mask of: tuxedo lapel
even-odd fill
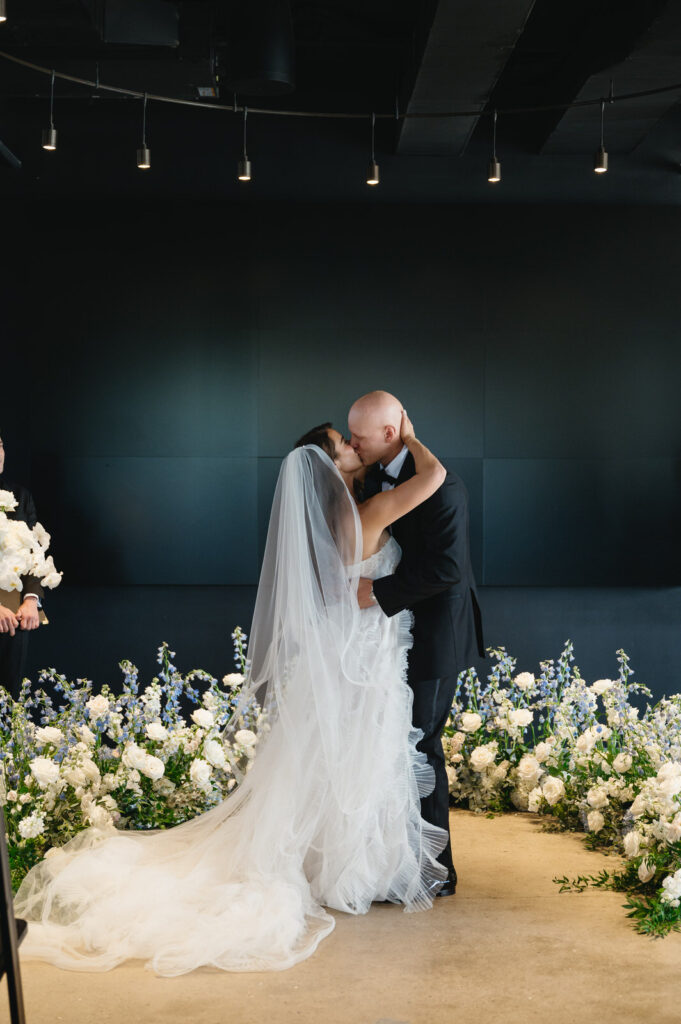
[[[396,481],[396,485],[401,484],[415,475],[415,466],[414,459],[411,453],[408,452]]]

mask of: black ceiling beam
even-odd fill
[[[624,60],[667,4],[665,0],[537,0],[514,50],[486,105],[486,110],[553,104],[568,104],[574,101],[588,80],[594,75]],[[500,148],[540,153],[564,114],[562,109],[498,118],[497,137]],[[489,124],[479,124],[474,136],[488,138]]]

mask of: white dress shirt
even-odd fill
[[[390,463],[385,466],[379,462],[380,467],[385,470],[386,473],[394,478],[396,482],[401,471],[408,452],[408,448],[405,444],[402,449],[394,459]],[[382,491],[390,489],[395,485],[384,480],[382,483]]]

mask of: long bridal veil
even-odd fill
[[[30,871],[15,898],[16,913],[31,922],[21,956],[76,970],[103,971],[129,958],[141,958],[159,975],[178,975],[205,964],[236,971],[286,969],[309,955],[334,926],[334,919],[320,904],[328,878],[342,896],[341,909],[362,909],[362,852],[356,840],[380,823],[368,820],[372,771],[363,730],[373,667],[362,662],[357,642],[359,614],[350,566],[361,559],[361,529],[356,507],[333,462],[319,448],[308,446],[292,451],[283,462],[275,494],[251,633],[249,671],[236,717],[255,698],[267,712],[270,727],[247,774],[232,795],[205,814],[166,831],[143,833],[88,828]]]

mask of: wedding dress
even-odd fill
[[[30,920],[21,958],[46,960],[64,969],[102,972],[129,958],[142,958],[159,975],[173,976],[207,965],[231,971],[282,970],[310,956],[336,923],[325,907],[353,914],[367,913],[373,900],[400,902],[406,911],[428,909],[447,872],[436,858],[448,840],[445,832],[420,818],[420,797],[433,790],[433,771],[415,745],[423,734],[411,724],[412,693],[406,682],[406,660],[411,641],[409,611],[387,618],[378,606],[360,612],[355,596],[360,575],[376,578],[393,572],[402,551],[391,536],[377,553],[363,561],[358,511],[333,462],[319,448],[308,446],[290,452],[282,466],[274,501],[251,633],[250,671],[230,729],[239,729],[239,712],[254,698],[266,710],[271,726],[239,787],[217,807],[177,827],[150,833],[88,828],[27,874],[15,899],[16,915]]]

